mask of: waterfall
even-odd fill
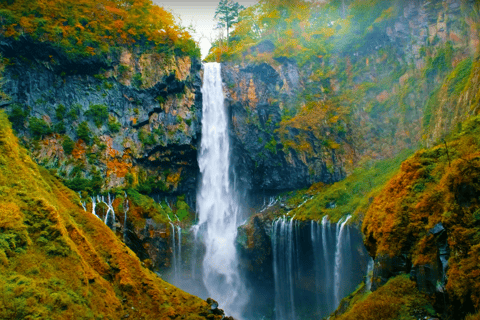
[[[325,288],[327,292],[332,292],[333,282],[332,284],[331,270],[330,263],[331,265],[331,260],[329,256],[329,243],[328,241],[329,237],[327,233],[329,230],[330,225],[327,214],[322,219],[321,223],[322,229],[322,244],[324,263],[324,270]],[[328,294],[325,298],[325,308],[332,311],[336,306],[332,301],[332,296]]]
[[[126,192],[124,194],[125,198],[124,207],[123,205],[124,213],[124,230],[123,234],[124,242],[128,241],[127,240],[127,234],[128,230],[127,221],[127,213],[129,209],[129,203]]]
[[[172,244],[171,246],[172,250],[172,254],[171,263],[173,267],[173,271],[174,273],[173,278],[174,284],[178,284],[179,269],[179,265],[177,257],[178,251],[175,234],[176,234],[176,227],[173,223],[169,222],[172,228],[171,236],[173,237],[171,238]]]
[[[194,238],[193,245],[193,252],[191,258],[191,278],[193,281],[196,277],[196,272],[197,252],[197,240],[198,232],[199,228],[198,225],[193,225],[190,230],[193,231]]]
[[[197,195],[197,199],[199,219],[198,226],[205,225],[204,239],[206,250],[203,262],[203,280],[210,296],[218,300],[220,305],[229,314],[240,319],[241,312],[246,296],[244,287],[239,275],[237,254],[235,244],[239,206],[235,200],[236,196],[232,187],[229,174],[230,165],[229,154],[228,122],[224,102],[220,64],[216,63],[209,63],[204,65],[204,83],[202,88],[203,102],[202,135],[200,151],[198,157],[199,166],[201,174],[201,182]]]
[[[349,216],[342,221],[343,218],[339,221],[337,225],[336,242],[335,262],[334,281],[334,295],[335,307],[339,305],[341,299],[340,294],[341,278],[344,273],[342,269],[343,265],[343,253],[342,248],[344,244],[344,233],[346,225],[349,220],[352,216]]]
[[[354,233],[350,234],[350,229],[347,224],[351,217],[342,218],[337,224],[330,223],[327,215],[320,222],[314,221],[307,223],[284,217],[273,221],[271,237],[272,243],[275,320],[320,319],[327,316],[337,308],[341,299],[356,288],[365,275],[366,252],[361,250],[363,246],[361,235]]]
[[[115,231],[115,225],[114,227],[115,219],[115,214],[112,203],[113,203],[114,199],[108,194],[107,200],[106,202],[104,196],[101,197],[101,201],[98,201],[98,196],[97,198],[97,202],[103,202],[107,207],[107,211],[105,217],[104,222],[108,227],[114,231]]]
[[[98,215],[96,213],[96,206],[97,200],[99,203],[98,199],[98,195],[97,197],[91,197],[92,203],[92,214],[96,216],[96,217],[100,219]]]
[[[374,261],[371,257],[368,263],[366,279],[366,289],[370,291],[372,286],[372,281],[374,265]]]
[[[293,274],[295,269],[293,256],[295,256],[295,264],[299,265],[296,258],[296,247],[294,233],[294,219],[288,220],[284,217],[273,222],[272,235],[273,263],[274,273],[275,295],[275,320],[292,320],[296,319],[295,312],[295,300],[294,279]]]
[[[177,251],[176,264],[177,268],[175,277],[177,278],[177,282],[179,281],[181,276],[182,276],[182,240],[181,242],[182,234],[182,230],[180,226],[177,226],[177,235],[178,239],[177,244]]]

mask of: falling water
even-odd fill
[[[123,232],[124,242],[128,241],[127,240],[128,227],[127,224],[127,213],[129,209],[129,202],[127,198],[127,194],[125,192],[124,197],[125,195],[125,200],[123,208],[124,210],[124,234]]]
[[[229,158],[229,147],[227,115],[224,104],[220,64],[214,63],[204,64],[204,83],[202,88],[203,102],[202,136],[201,147],[198,158],[201,175],[201,183],[197,196],[199,219],[198,225],[206,225],[204,239],[206,250],[203,262],[203,279],[209,294],[219,301],[220,305],[225,309],[227,314],[240,318],[245,293],[238,269],[238,261],[235,243],[237,232],[237,219],[239,208],[235,200],[234,190],[231,186],[229,174],[230,165]]]
[[[278,320],[296,319],[295,314],[294,279],[293,274],[294,267],[293,262],[295,243],[293,228],[294,219],[287,220],[285,217],[277,220],[273,223],[272,234],[273,263],[274,273],[275,295],[275,319]]]
[[[173,273],[174,271],[173,278],[173,284],[178,285],[180,284],[182,269],[181,262],[182,264],[181,247],[181,232],[182,230],[180,226],[176,226],[172,223],[170,223],[172,230],[171,234],[172,236],[172,259]]]
[[[177,235],[178,239],[177,244],[177,248],[176,252],[177,252],[176,260],[177,272],[175,276],[177,278],[177,282],[180,276],[181,278],[182,272],[182,230],[180,226],[177,226]]]
[[[372,285],[372,281],[374,265],[374,261],[371,257],[368,263],[366,279],[366,288],[367,290],[371,290]]]
[[[96,203],[100,201],[98,201],[98,196],[96,197],[91,197],[92,203],[92,214],[96,216],[98,218],[99,218],[97,214],[96,213]]]
[[[353,291],[362,280],[365,274],[367,252],[360,252],[363,247],[360,235],[350,235],[350,229],[347,224],[351,217],[343,218],[338,224],[331,224],[325,215],[320,222],[312,221],[307,224],[294,219],[284,217],[274,221],[272,227],[272,240],[275,320],[320,319],[327,316],[337,308],[340,300],[347,294]]]
[[[328,246],[329,245],[328,238],[329,238],[327,233],[329,230],[330,223],[326,214],[322,219],[321,223],[322,229],[322,244],[324,263],[325,287],[327,292],[332,292],[332,288],[333,286],[330,267],[331,261],[329,257],[329,253]],[[332,310],[337,306],[332,303],[332,295],[327,295],[325,298],[325,306],[327,310]]]
[[[197,250],[198,232],[199,226],[197,225],[193,225],[190,230],[193,231],[194,238],[193,245],[193,251],[191,259],[191,279],[195,279],[196,277],[196,270],[197,254]]]
[[[340,296],[340,290],[342,273],[343,253],[342,248],[345,242],[344,237],[343,238],[346,225],[349,220],[352,216],[349,216],[344,220],[341,219],[337,225],[337,242],[335,256],[335,260],[334,283],[334,293],[335,305],[338,306],[340,302],[341,297]]]

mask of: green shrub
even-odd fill
[[[37,139],[49,134],[52,133],[52,130],[48,124],[45,120],[34,117],[29,118],[29,129],[32,135]]]
[[[116,119],[110,119],[108,123],[108,128],[111,133],[118,133],[120,130],[122,126],[121,125]]]
[[[81,109],[81,105],[79,104],[74,104],[70,107],[70,111],[67,114],[67,116],[70,120],[74,121],[78,119]]]
[[[108,120],[108,109],[106,106],[102,105],[90,105],[89,110],[84,114],[89,117],[90,117],[98,128],[104,123]]]
[[[64,134],[66,133],[66,129],[65,125],[63,121],[59,121],[61,122],[56,123],[53,128],[53,132],[55,132],[60,134]]]
[[[136,188],[138,192],[139,192],[146,195],[157,192],[163,192],[168,191],[168,188],[162,180],[157,180],[155,177],[149,176],[146,180],[139,183]]]
[[[77,134],[78,138],[83,140],[86,144],[90,144],[92,139],[92,135],[91,131],[88,126],[88,124],[86,121],[82,121],[84,122],[80,123],[77,129]]]
[[[8,116],[8,118],[12,124],[13,128],[17,130],[21,129],[24,125],[25,120],[29,113],[25,109],[22,105],[14,104]]]
[[[65,153],[65,154],[70,155],[72,152],[74,148],[75,144],[73,140],[68,136],[65,136],[64,140],[62,144],[63,149]]]
[[[93,172],[92,179],[87,179],[82,177],[82,174],[78,174],[72,179],[68,180],[64,180],[64,184],[69,188],[75,191],[80,192],[84,191],[91,195],[95,195],[100,194],[103,183],[103,179],[99,172]]]
[[[57,120],[63,120],[66,114],[66,107],[64,105],[60,104],[59,104],[56,109],[56,116]]]

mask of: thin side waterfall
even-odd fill
[[[92,203],[92,214],[96,216],[96,217],[100,219],[98,215],[96,213],[96,204],[98,199],[98,195],[97,197],[91,197]]]
[[[115,219],[115,212],[112,204],[114,200],[115,199],[111,197],[109,193],[106,202],[104,196],[102,196],[101,201],[102,202],[107,206],[107,210],[104,221],[105,223],[110,229],[115,230],[115,225],[114,227]]]
[[[335,305],[338,306],[340,302],[341,296],[340,298],[340,293],[341,279],[343,274],[342,269],[343,265],[343,255],[342,248],[345,242],[344,237],[344,233],[346,225],[349,220],[352,216],[348,216],[345,220],[341,220],[337,225],[337,241],[335,257],[334,285],[334,293]]]
[[[294,287],[295,283],[293,274],[295,269],[294,263],[298,264],[296,259],[294,229],[293,227],[294,219],[283,218],[277,220],[273,223],[272,234],[273,263],[274,273],[275,295],[275,320],[281,320],[296,319],[295,312],[295,292]],[[293,259],[295,255],[295,260]]]
[[[173,267],[174,273],[174,281],[176,282],[177,271],[176,260],[176,251],[175,232],[175,226],[170,221],[170,225],[172,229],[171,234],[171,238],[172,244],[171,246],[172,250],[172,254],[171,263]]]
[[[225,109],[221,75],[221,66],[217,63],[209,63],[204,65],[204,81],[202,89],[203,101],[202,135],[200,151],[198,157],[199,166],[201,174],[201,181],[197,196],[197,205],[199,217],[198,226],[205,225],[204,239],[206,250],[203,262],[203,280],[210,296],[218,300],[220,305],[228,314],[240,319],[246,295],[244,285],[240,277],[235,240],[237,234],[239,207],[236,201],[237,196],[232,186],[229,172],[230,168],[230,157],[227,114]]]
[[[322,244],[324,263],[324,270],[325,288],[327,292],[332,292],[333,285],[331,269],[331,262],[334,260],[329,257],[329,235],[327,234],[330,228],[330,223],[326,214],[322,219],[321,223],[322,231]],[[325,295],[325,309],[332,310],[336,307],[335,306],[332,300],[332,295]]]
[[[366,284],[366,289],[370,291],[372,286],[372,281],[374,265],[374,261],[371,257],[368,263],[366,278],[365,282]]]
[[[194,238],[193,245],[193,251],[191,259],[191,279],[195,279],[196,277],[196,272],[197,252],[197,240],[198,232],[199,228],[198,225],[194,225],[196,226],[191,226],[193,227],[189,230],[193,231]]]
[[[182,230],[180,226],[177,226],[177,239],[178,237],[177,246],[177,255],[176,260],[177,272],[175,276],[177,278],[177,282],[179,280],[182,274]]]
[[[126,192],[124,195],[125,196],[124,207],[123,205],[124,213],[124,234],[123,232],[124,242],[128,241],[127,240],[128,227],[127,222],[127,213],[129,209],[129,203]]]

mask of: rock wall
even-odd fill
[[[256,64],[236,65],[228,63],[222,65],[222,73],[227,107],[230,111],[231,125],[232,162],[236,171],[236,177],[251,194],[259,194],[266,195],[282,191],[302,188],[319,181],[330,183],[341,180],[345,174],[341,167],[341,163],[333,150],[325,150],[325,153],[310,157],[298,153],[291,148],[284,148],[275,130],[282,119],[282,115],[296,103],[298,93],[303,90],[299,69],[294,62],[283,58],[279,63],[272,65],[266,63]],[[326,164],[330,164],[329,170]]]
[[[96,171],[101,172],[104,190],[129,184],[124,178],[129,175],[130,183],[141,182],[151,177],[160,185],[157,189],[166,193],[195,193],[197,171],[196,150],[201,128],[200,123],[202,106],[201,87],[201,63],[189,57],[177,57],[155,52],[132,52],[125,50],[111,57],[110,62],[88,61],[67,61],[52,49],[46,50],[44,45],[37,45],[26,40],[22,42],[0,42],[0,50],[7,59],[7,65],[4,72],[4,91],[11,99],[5,104],[8,113],[23,112],[23,118],[13,125],[38,162],[49,168],[55,168],[60,176],[69,179],[75,167],[79,167],[87,179]],[[31,127],[31,117],[43,120],[51,128],[46,130],[53,133],[36,136]],[[78,130],[83,121],[87,123],[91,141],[84,141]],[[64,150],[64,142],[67,136],[76,143],[71,155]],[[44,57],[40,52],[48,51],[49,55]]]

